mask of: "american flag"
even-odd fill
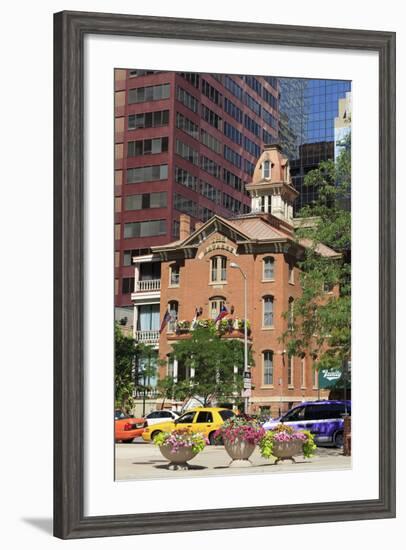
[[[216,323],[225,317],[228,313],[228,311],[225,305],[223,304],[218,315],[215,320]]]
[[[162,320],[161,325],[159,332],[162,333],[162,332],[167,324],[171,319],[171,315],[169,311],[167,310]]]

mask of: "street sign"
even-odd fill
[[[244,381],[244,386],[243,384],[244,389],[249,389],[250,391],[252,386],[251,382],[251,379],[249,378],[245,378]]]
[[[244,391],[242,393],[242,397],[247,398],[251,397],[251,389],[244,389]]]
[[[329,389],[342,388],[345,380],[349,388],[351,385],[351,380],[350,373],[346,374],[340,369],[331,369],[333,370],[325,369],[321,369],[318,376],[319,388],[322,389]]]
[[[249,371],[245,371],[243,374],[243,378],[246,379],[251,379],[251,372]]]
[[[319,371],[318,381],[318,385],[320,389],[332,389],[341,378],[342,371],[338,369],[334,370],[323,369]]]

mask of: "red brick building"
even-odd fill
[[[250,202],[244,186],[252,177],[254,165],[264,145],[277,139],[279,117],[277,79],[269,77],[183,73],[121,69],[115,71],[115,307],[125,308],[132,305],[131,296],[135,286],[132,258],[149,253],[151,247],[167,243],[179,238],[181,213],[190,215],[192,228],[199,222],[205,222],[217,213],[225,217],[249,211]],[[145,272],[142,277],[159,278],[159,272]]]
[[[146,288],[133,294],[136,320],[139,315],[139,304],[147,304],[148,300],[159,305],[159,320],[163,319],[167,309],[171,314],[171,320],[161,334],[136,331],[134,336],[140,341],[148,341],[158,347],[160,359],[166,359],[174,341],[188,336],[179,333],[178,327],[192,322],[197,308],[202,312],[198,319],[215,319],[223,306],[229,312],[225,319],[232,319],[236,332],[231,336],[243,339],[243,330],[238,333],[239,321],[244,320],[244,279],[239,269],[232,269],[236,263],[247,278],[247,315],[250,325],[249,340],[255,362],[251,370],[253,388],[249,400],[251,412],[270,411],[274,415],[305,399],[316,399],[319,395],[316,374],[313,369],[311,357],[288,357],[280,338],[287,329],[289,320],[282,315],[291,309],[301,292],[299,271],[297,264],[306,243],[297,243],[294,236],[293,202],[297,194],[291,183],[287,158],[283,156],[278,146],[267,146],[257,161],[252,182],[246,186],[251,198],[252,212],[231,218],[215,215],[192,231],[190,217],[183,215],[180,219],[180,239],[165,245],[153,247],[153,255],[137,259],[136,270],[139,274],[143,263],[160,262],[160,277],[159,288]],[[161,376],[172,375],[176,379],[194,376],[176,361],[161,368]],[[320,253],[332,258],[338,257],[334,251],[326,247],[320,247]]]

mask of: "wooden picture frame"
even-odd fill
[[[63,539],[232,528],[239,528],[395,517],[395,166],[395,34],[390,32],[274,25],[239,22],[213,21],[96,13],[62,12],[54,15],[54,61],[55,71],[54,100],[55,128],[54,169],[54,330],[54,535]],[[380,260],[379,323],[380,327],[379,362],[380,407],[379,412],[379,499],[271,506],[87,517],[83,510],[84,483],[83,460],[84,451],[83,428],[84,403],[83,386],[83,230],[84,225],[83,204],[84,181],[83,122],[83,42],[86,34],[114,35],[295,46],[373,51],[379,53],[379,107],[380,151],[379,192],[379,254]]]

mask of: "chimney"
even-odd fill
[[[179,219],[180,223],[180,229],[179,236],[180,240],[185,240],[190,234],[190,229],[191,221],[190,216],[189,216],[185,214],[181,214]]]

